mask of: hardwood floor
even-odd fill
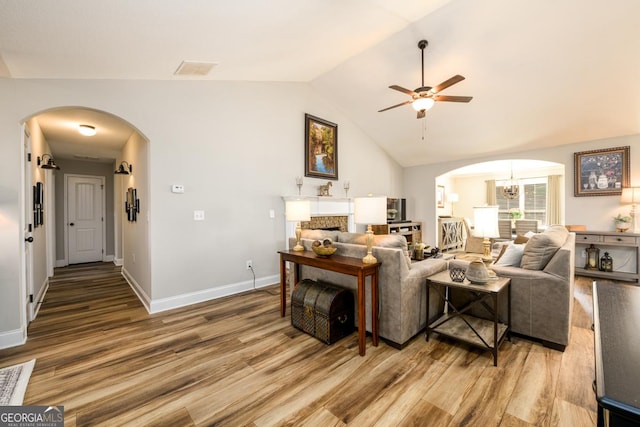
[[[112,264],[95,264],[57,269],[39,314],[29,327],[29,341],[22,347],[0,350],[0,367],[38,358],[23,403],[37,405],[64,405],[66,426],[110,425],[233,426],[307,425],[322,426],[596,426],[596,403],[592,387],[594,375],[591,288],[591,279],[577,278],[571,343],[563,354],[522,338],[501,345],[498,368],[493,366],[492,355],[433,336],[427,344],[422,333],[400,352],[382,342],[376,349],[368,338],[366,357],[358,356],[357,332],[329,347],[290,326],[290,317],[280,318],[278,285],[246,293],[150,316]]]

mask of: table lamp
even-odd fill
[[[297,221],[295,232],[296,238],[296,244],[293,250],[296,251],[304,251],[304,247],[300,244],[301,234],[301,221],[310,221],[310,204],[309,200],[291,200],[286,202],[285,210],[286,212],[286,221]]]
[[[499,237],[498,218],[498,206],[473,207],[474,219],[474,227],[473,234],[477,237],[483,237],[483,262],[488,263],[492,262],[491,253],[491,245],[490,238]]]
[[[640,202],[640,187],[628,187],[622,189],[621,200],[621,204],[629,204],[633,207],[631,207],[630,215],[632,219],[631,232],[636,233],[640,232],[640,228],[638,228],[637,220],[636,215],[636,204]]]
[[[450,193],[448,196],[448,200],[451,205],[451,216],[454,217],[455,217],[454,212],[454,204],[458,202],[459,201],[459,197],[458,193]]]
[[[387,216],[387,197],[374,197],[370,195],[367,197],[359,197],[354,199],[354,220],[356,224],[367,224],[366,238],[367,244],[367,254],[362,261],[366,264],[373,264],[378,261],[372,254],[373,235],[372,224],[386,224]]]

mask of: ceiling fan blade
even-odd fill
[[[378,111],[378,112],[382,112],[398,107],[408,104],[412,103],[413,101],[414,100],[410,100],[391,106]]]
[[[426,110],[421,110],[417,112],[417,119],[420,119],[425,117],[426,115]]]
[[[468,103],[474,98],[470,96],[456,96],[440,95],[436,95],[432,98],[436,101],[458,102],[463,102]]]
[[[389,86],[389,88],[402,92],[411,96],[417,96],[417,94],[413,91],[402,87],[397,85],[391,85],[393,86]]]
[[[443,82],[431,89],[431,92],[435,94],[465,79],[462,75],[456,75]]]

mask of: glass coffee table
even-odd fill
[[[510,278],[500,277],[491,280],[485,284],[473,284],[467,278],[462,282],[455,282],[450,278],[449,271],[447,270],[431,276],[426,279],[426,319],[430,318],[429,308],[430,288],[434,288],[445,303],[445,313],[435,321],[427,324],[425,338],[428,342],[430,333],[434,332],[479,348],[488,350],[492,352],[495,366],[497,366],[498,358],[498,349],[503,340],[508,336],[510,340],[511,316],[511,303]],[[498,308],[498,295],[507,292],[507,320],[499,319]],[[451,300],[451,290],[461,291],[468,294],[469,300],[457,308]],[[483,318],[469,314],[470,310],[477,305],[482,305],[491,318]]]

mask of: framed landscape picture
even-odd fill
[[[444,208],[445,192],[445,187],[441,185],[438,185],[436,191],[436,196],[437,208]]]
[[[338,179],[338,155],[337,124],[335,124],[309,114],[305,114],[305,176],[309,177],[326,178],[336,180]]]
[[[630,168],[629,164],[630,146],[620,147],[579,152],[574,153],[574,194],[576,197],[581,196],[596,196],[621,195],[623,187],[629,187],[629,182]]]

